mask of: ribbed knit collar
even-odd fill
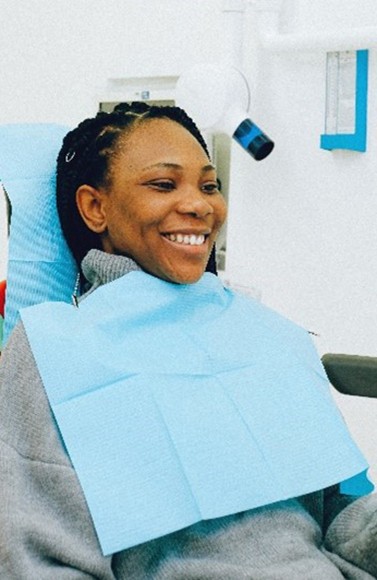
[[[92,248],[84,258],[81,264],[83,274],[90,285],[89,290],[90,293],[100,286],[107,283],[111,282],[132,271],[140,271],[141,269],[139,265],[132,259],[124,256],[111,254]]]

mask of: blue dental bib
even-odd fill
[[[307,332],[256,302],[225,288],[217,277],[207,273],[194,285],[174,285],[142,272],[132,272],[94,291],[76,308],[65,303],[46,303],[23,309],[21,315],[59,429],[83,489],[104,554],[110,554],[176,531],[204,519],[216,518],[315,491],[352,477],[367,468],[366,462],[351,439],[329,391],[328,382]]]

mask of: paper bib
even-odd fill
[[[327,379],[307,332],[258,303],[224,288],[218,278],[208,273],[195,285],[173,285],[142,272],[132,272],[98,289],[81,302],[78,309],[63,303],[47,303],[23,310],[21,314],[53,412],[84,492],[104,554],[110,554],[164,535],[204,519],[216,518],[318,490],[354,476],[367,468],[367,464],[351,439],[330,394]]]

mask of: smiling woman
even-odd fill
[[[224,200],[218,189],[215,169],[211,163],[206,143],[194,123],[183,110],[175,107],[150,107],[142,102],[131,105],[120,105],[110,114],[100,113],[94,118],[85,120],[66,136],[58,160],[57,183],[57,205],[64,234],[79,266],[89,250],[95,248],[132,257],[134,251],[142,260],[141,266],[154,273],[159,261],[152,264],[157,236],[153,240],[152,231],[160,237],[166,234],[177,234],[174,241],[167,235],[160,241],[187,244],[187,235],[204,235],[205,239],[196,258],[192,251],[192,265],[196,261],[196,273],[192,273],[192,280],[198,279],[201,268],[206,268],[216,236],[226,213]],[[139,239],[141,227],[148,235],[145,241]],[[215,271],[213,255],[207,269]],[[161,272],[161,277],[169,279],[171,274]],[[143,249],[136,247],[144,244],[143,258],[138,254]],[[125,228],[130,228],[130,235],[124,236]],[[136,227],[138,231],[134,238],[131,233]],[[182,252],[175,257],[191,256]],[[151,257],[145,254],[151,250],[150,243],[153,249]]]
[[[259,303],[225,287],[214,272],[214,242],[227,213],[205,142],[191,119],[181,109],[137,104],[88,119],[66,135],[58,157],[56,195],[61,227],[80,271],[82,292],[75,306],[56,300],[21,309],[21,320],[14,329],[0,359],[0,482],[1,578],[136,580],[209,580],[242,578],[292,580],[357,579],[377,577],[376,494],[356,499],[343,490],[366,492],[366,463],[351,438],[329,392],[328,381],[307,332]]]
[[[218,189],[215,169],[208,161],[207,153],[193,135],[181,125],[169,119],[148,119],[119,139],[118,152],[110,166],[110,178],[104,186],[95,187],[84,183],[77,189],[76,198],[81,216],[88,228],[100,236],[103,249],[107,253],[124,255],[134,259],[144,270],[168,281],[179,283],[195,283],[202,275],[206,268],[212,248],[226,214],[225,202]]]

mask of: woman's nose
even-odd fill
[[[189,214],[196,217],[204,217],[214,212],[214,209],[208,198],[209,196],[205,194],[200,190],[196,190],[192,188],[183,195],[178,206],[178,212],[184,214]]]

